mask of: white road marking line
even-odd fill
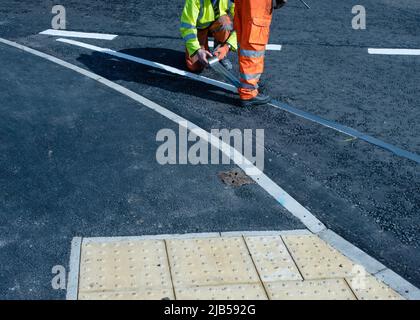
[[[420,49],[398,49],[380,48],[368,48],[368,54],[379,55],[420,55]]]
[[[78,296],[78,285],[79,277],[80,259],[82,239],[81,237],[74,237],[72,240],[71,247],[69,267],[70,268],[68,276],[67,288],[66,299],[69,300],[77,300]]]
[[[276,44],[269,44],[266,46],[266,50],[277,51],[281,51],[282,49],[282,45]]]
[[[277,51],[281,51],[282,49],[282,45],[276,44],[269,44],[266,46],[266,50]],[[209,39],[208,44],[210,48],[214,48],[214,41]]]
[[[181,125],[181,123],[188,124],[186,120],[172,112],[124,87],[91,72],[50,55],[44,53],[5,39],[0,38],[0,42],[19,49],[50,61],[79,73],[99,82],[137,101],[147,107],[159,113],[169,119]],[[288,210],[299,219],[303,218],[302,223],[312,232],[318,234],[325,230],[329,230],[314,216],[306,209],[260,171],[260,177],[265,176],[265,180],[261,181],[253,176],[251,176],[259,185],[282,204]],[[399,292],[405,297],[412,298],[416,298],[420,297],[420,290],[404,279],[394,273],[390,269],[386,269],[387,272],[392,272],[391,276],[384,277],[393,278],[386,282],[390,287]],[[205,137],[210,136],[213,143],[217,139],[216,147],[223,152],[226,152],[225,148],[228,146],[230,153],[232,149],[239,153],[232,147],[227,145],[216,137],[207,132],[190,122],[186,127],[194,132],[198,137],[200,133],[205,133]],[[72,248],[70,266],[77,259],[80,263],[80,249],[78,254],[77,247],[81,246],[82,238],[76,238]],[[281,193],[281,197],[276,197],[277,193]],[[410,291],[406,290],[408,285],[409,286]],[[77,270],[78,274],[79,268],[72,268]],[[338,241],[348,241],[339,239]],[[301,215],[307,213],[307,216]],[[377,275],[381,275],[381,271]],[[403,288],[399,288],[402,284]],[[200,129],[201,131],[195,130]]]
[[[97,33],[77,32],[73,31],[61,30],[48,29],[46,30],[39,33],[39,34],[43,35],[47,35],[65,37],[83,38],[90,39],[112,40],[116,38],[119,35],[105,34]]]
[[[216,80],[212,79],[192,73],[159,63],[154,62],[137,57],[126,54],[109,49],[96,46],[73,40],[60,38],[55,41],[57,41],[85,48],[90,50],[107,54],[131,61],[163,70],[189,78],[209,84],[214,85],[232,92],[237,92],[237,89],[232,85]]]

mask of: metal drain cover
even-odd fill
[[[250,177],[245,174],[242,170],[238,169],[234,169],[224,172],[219,172],[218,175],[221,181],[227,185],[238,187],[249,184],[253,184],[254,182]]]

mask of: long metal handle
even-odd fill
[[[239,79],[234,76],[234,75],[221,65],[218,58],[216,57],[212,57],[214,58],[209,59],[209,66],[219,74],[224,77],[227,81],[239,89],[240,83]]]

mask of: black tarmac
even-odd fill
[[[51,289],[52,267],[59,264],[68,268],[71,239],[76,236],[113,236],[245,230],[276,230],[301,229],[305,226],[284,209],[260,187],[254,184],[238,187],[222,184],[217,173],[233,169],[234,165],[184,165],[162,166],[156,162],[156,133],[163,128],[179,130],[174,123],[132,100],[88,78],[40,58],[0,43],[1,76],[0,81],[0,299],[63,299],[66,291]],[[134,91],[206,129],[265,129],[265,173],[330,228],[416,285],[420,286],[420,165],[372,145],[269,106],[247,109],[239,108],[236,94],[154,69],[55,41],[56,37],[37,34],[51,27],[53,1],[21,1],[3,0],[0,6],[0,36],[57,57],[105,77]],[[274,14],[270,43],[283,45],[282,51],[268,51],[264,77],[270,96],[292,106],[353,128],[414,153],[420,154],[420,56],[386,56],[368,55],[367,48],[420,48],[420,4],[417,0],[308,1],[312,8],[308,10],[298,1],[289,0],[289,4]],[[178,29],[183,0],[160,2],[149,0],[81,1],[60,1],[67,8],[67,30],[117,34],[113,41],[82,39],[77,40],[184,69],[184,48]],[[367,9],[367,30],[352,29],[352,6],[362,4]],[[204,75],[219,79],[210,69]],[[232,53],[231,60],[237,65],[237,58]]]

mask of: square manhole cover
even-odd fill
[[[238,187],[245,185],[256,183],[250,177],[245,174],[242,170],[238,169],[235,169],[227,171],[217,173],[219,178],[224,184],[228,185]]]

